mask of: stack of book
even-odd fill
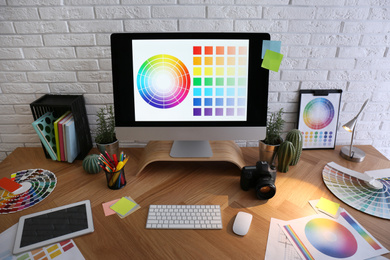
[[[53,112],[48,112],[43,115],[35,121],[32,124],[46,150],[50,156],[52,160],[62,161],[66,161],[72,163],[78,155],[80,151],[79,145],[75,128],[75,124],[73,114],[69,111],[58,118],[54,117]]]

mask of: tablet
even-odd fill
[[[16,254],[38,248],[92,232],[94,231],[91,207],[89,199],[75,203],[47,210],[27,215],[20,217],[14,245],[13,253]]]

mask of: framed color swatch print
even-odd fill
[[[335,145],[341,98],[342,90],[300,90],[300,100],[298,118],[298,129],[302,132],[303,140],[303,149],[334,149]]]

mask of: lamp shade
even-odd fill
[[[350,132],[352,132],[354,129],[356,125],[357,119],[357,117],[354,118],[345,124],[343,126],[344,129]]]

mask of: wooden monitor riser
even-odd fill
[[[159,161],[221,161],[230,162],[236,165],[240,169],[245,166],[245,161],[241,150],[238,146],[234,141],[210,141],[210,145],[212,149],[213,153],[213,157],[203,158],[195,157],[187,158],[175,158],[170,156],[170,151],[173,141],[150,141],[145,148],[141,157],[138,165],[138,169],[136,175],[139,175],[146,166],[151,163]]]

